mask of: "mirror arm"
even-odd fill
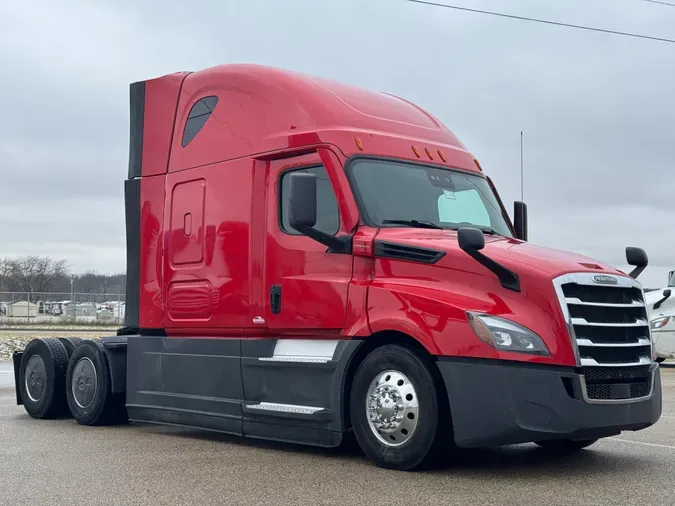
[[[630,277],[634,279],[635,279],[645,270],[646,266],[642,265],[644,266],[639,266],[632,270],[629,274]]]
[[[310,226],[298,224],[292,224],[290,226],[302,234],[328,247],[328,253],[336,253],[351,254],[352,250],[352,246],[351,237],[347,236],[341,237],[337,237],[326,233]]]
[[[518,275],[477,250],[473,249],[468,249],[464,251],[479,263],[491,271],[496,274],[502,286],[507,289],[518,292],[522,291],[521,289]]]
[[[654,310],[659,309],[663,303],[664,302],[670,297],[672,292],[671,289],[667,289],[663,291],[663,298],[662,298],[655,303],[653,307]]]

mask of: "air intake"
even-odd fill
[[[443,251],[407,245],[403,245],[389,242],[379,241],[375,241],[374,254],[376,257],[394,259],[422,263],[433,264],[439,261],[446,253]]]

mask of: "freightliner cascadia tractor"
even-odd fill
[[[404,99],[280,69],[251,65],[223,65],[196,72],[176,73],[130,85],[130,155],[126,184],[127,292],[125,326],[109,338],[86,340],[35,339],[14,356],[18,402],[36,419],[70,415],[81,424],[156,423],[213,430],[250,437],[334,447],[353,435],[364,453],[379,466],[410,471],[445,459],[457,448],[486,447],[529,442],[558,450],[580,450],[602,438],[649,427],[661,416],[661,387],[641,285],[634,279],[648,264],[643,249],[626,248],[630,275],[590,258],[527,243],[527,207],[516,201],[511,220],[493,184],[476,159],[438,119]]]

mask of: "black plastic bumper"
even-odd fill
[[[651,369],[654,378],[651,396],[645,400],[608,403],[590,403],[584,400],[582,392],[582,376],[572,368],[530,366],[521,363],[513,364],[496,363],[484,360],[460,361],[442,358],[437,362],[449,396],[455,440],[458,447],[489,447],[564,438],[577,439],[591,439],[612,436],[626,430],[641,430],[657,422],[661,415],[662,406],[660,370],[655,363]]]

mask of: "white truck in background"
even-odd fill
[[[652,335],[655,347],[656,359],[657,362],[662,362],[667,359],[675,359],[675,271],[670,271],[668,277],[668,282],[666,288],[654,290],[645,293],[645,296]]]

